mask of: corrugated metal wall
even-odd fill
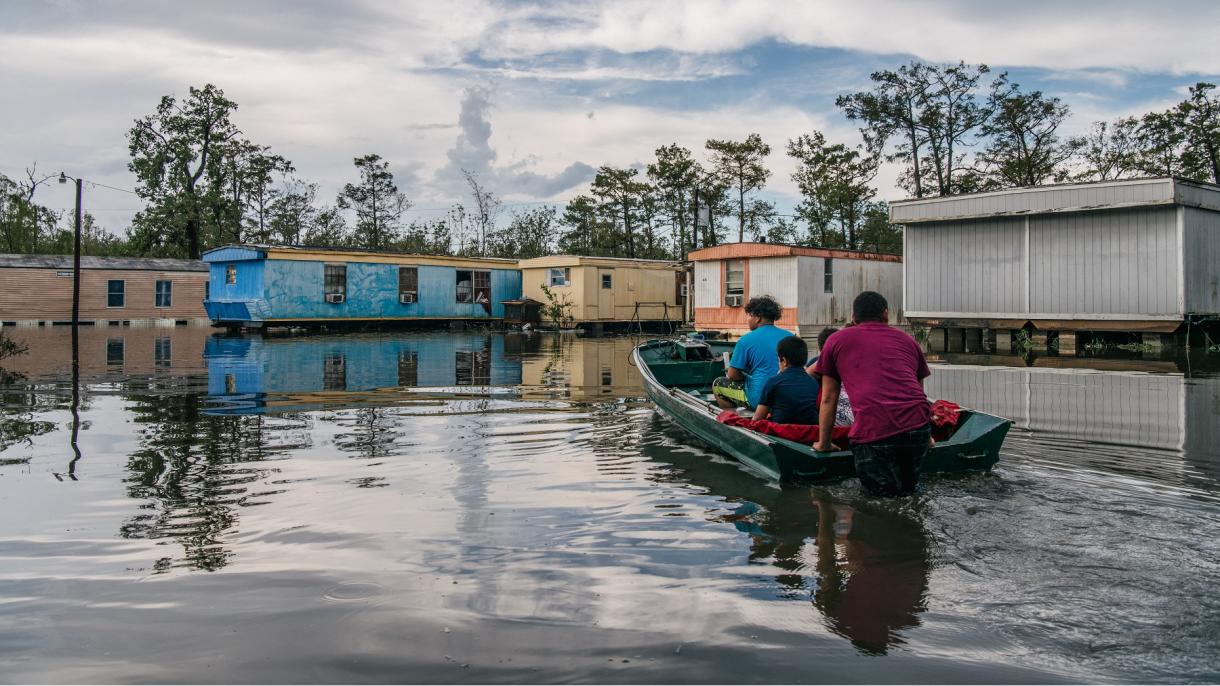
[[[1079,213],[1031,217],[1030,222],[1030,311],[1036,313],[1164,315],[1178,314],[1177,214],[1173,207]]]
[[[908,225],[906,229],[906,301],[908,312],[1020,318],[1030,315],[1060,315],[1066,318],[1087,318],[1091,315],[1172,316],[1178,313],[1176,208],[1166,207],[1085,212]],[[1025,307],[1025,222],[1029,223],[1029,304]]]
[[[846,259],[832,259],[832,293],[826,293],[824,287],[825,261],[830,258],[801,257],[799,269],[800,316],[799,321],[804,336],[806,329],[818,330],[827,325],[841,325],[850,321],[853,300],[861,291],[870,290],[881,293],[890,304],[891,323],[900,323],[903,317],[902,300],[902,263]]]
[[[1184,257],[1187,312],[1198,314],[1220,314],[1220,213],[1192,208],[1184,208],[1185,252]]]
[[[787,257],[753,258],[749,259],[748,280],[746,294],[748,298],[770,295],[784,308],[798,307],[798,298],[797,257],[789,256]]]
[[[721,262],[717,260],[701,261],[694,263],[694,308],[708,308],[721,307]]]
[[[1022,312],[1024,305],[1024,218],[997,219],[907,226],[906,280],[905,289],[908,311],[940,312]]]

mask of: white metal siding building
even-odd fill
[[[713,329],[739,334],[749,331],[742,305],[753,296],[771,295],[785,310],[777,324],[811,340],[825,326],[841,326],[850,320],[853,299],[862,291],[871,290],[882,293],[890,303],[891,323],[902,323],[902,264],[898,256],[762,243],[738,243],[711,247],[692,252],[695,326],[701,329]],[[739,288],[733,274],[742,274]]]
[[[1173,331],[1190,315],[1220,315],[1220,188],[1168,177],[1015,189],[997,192],[891,203],[891,223],[904,226],[904,288],[906,316],[912,321],[943,326],[985,326],[995,328],[1021,328],[1028,321],[1040,329]]]

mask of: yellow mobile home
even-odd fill
[[[520,260],[518,266],[522,273],[522,296],[546,303],[545,285],[557,298],[566,298],[571,305],[571,313],[575,323],[580,325],[595,324],[605,325],[628,324],[636,320],[645,323],[669,322],[677,324],[683,320],[682,269],[680,264],[673,261],[560,255]]]

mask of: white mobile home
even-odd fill
[[[717,330],[739,335],[749,330],[742,307],[752,296],[771,295],[785,309],[777,325],[797,332],[802,338],[813,339],[824,326],[841,326],[850,321],[852,303],[858,293],[867,290],[880,292],[890,304],[891,322],[902,323],[902,260],[901,256],[766,243],[736,243],[705,248],[691,252],[688,258],[694,263],[694,320],[696,328]]]
[[[937,327],[972,327],[1011,330],[1030,324],[1040,330],[1173,332],[1187,319],[1220,314],[1220,187],[1172,178],[1152,178],[1024,188],[993,192],[891,203],[890,222],[904,227],[904,287],[906,316],[914,323]]]

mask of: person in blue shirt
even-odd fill
[[[779,342],[777,350],[780,372],[768,380],[764,386],[753,419],[769,419],[775,423],[815,425],[819,422],[819,382],[807,373],[802,366],[808,355],[808,345],[798,336],[788,336]]]
[[[776,351],[779,341],[793,334],[774,325],[782,314],[782,307],[771,296],[760,296],[749,299],[744,308],[751,331],[742,336],[735,345],[725,376],[713,381],[713,391],[718,405],[725,409],[740,407],[756,408],[766,381],[780,372]]]

